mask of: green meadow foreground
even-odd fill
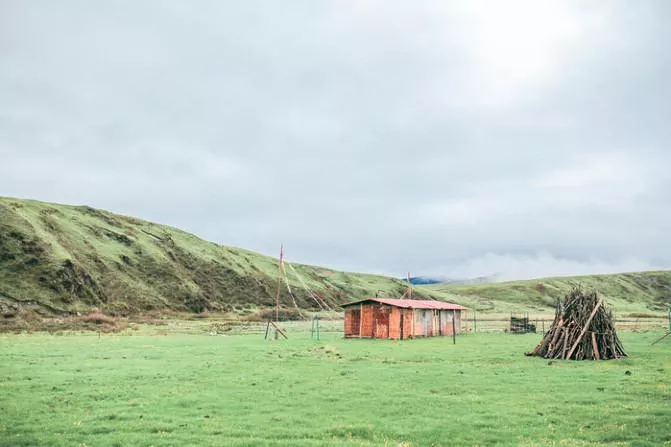
[[[0,344],[0,445],[13,446],[242,445],[536,445],[671,445],[671,340],[649,346],[664,333],[658,330],[640,333],[622,332],[620,336],[630,358],[622,361],[590,362],[564,362],[525,357],[523,353],[534,348],[541,334],[515,335],[498,333],[462,335],[454,346],[450,338],[423,339],[400,342],[377,340],[345,340],[338,332],[322,333],[322,341],[312,341],[307,333],[290,333],[290,340],[264,341],[262,335],[102,335],[1,335]]]

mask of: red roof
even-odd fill
[[[468,308],[457,304],[440,301],[430,300],[400,299],[388,298],[367,298],[365,299],[344,304],[343,307],[371,301],[396,307],[404,308],[425,309],[452,310],[465,310]]]

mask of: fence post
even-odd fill
[[[474,332],[475,334],[477,331],[477,322],[476,313],[474,310],[473,314]],[[670,311],[671,313],[671,310]]]

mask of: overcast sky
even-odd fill
[[[671,26],[671,1],[389,1],[110,1],[0,0],[0,195],[93,206],[176,226],[212,241],[276,255],[284,242],[289,260],[351,270],[401,275],[406,272],[459,277],[497,274],[502,279],[671,267]]]

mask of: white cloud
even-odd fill
[[[537,186],[549,188],[581,188],[604,185],[610,185],[642,180],[643,168],[640,164],[640,160],[626,154],[611,152],[606,152],[599,154],[588,154],[584,156],[575,158],[571,166],[555,170],[536,182]]]
[[[0,194],[92,205],[175,225],[215,241],[274,254],[282,241],[295,261],[394,273],[431,271],[437,266],[476,275],[492,273],[488,263],[468,261],[488,255],[534,257],[542,251],[559,260],[537,271],[532,261],[509,275],[539,274],[623,266],[671,265],[667,232],[671,224],[670,94],[671,62],[664,42],[671,41],[671,30],[662,23],[669,7],[661,0],[643,4],[527,1],[398,2],[394,1],[304,2],[289,8],[278,3],[179,2],[25,2],[8,0],[0,17]]]
[[[637,271],[654,270],[665,267],[634,258],[626,258],[607,261],[595,258],[584,261],[558,258],[549,253],[541,252],[529,255],[500,254],[490,253],[467,260],[456,267],[448,267],[443,271],[435,270],[435,274],[448,278],[459,279],[491,275],[499,281],[539,278],[557,276],[570,276],[592,274],[602,274]]]

